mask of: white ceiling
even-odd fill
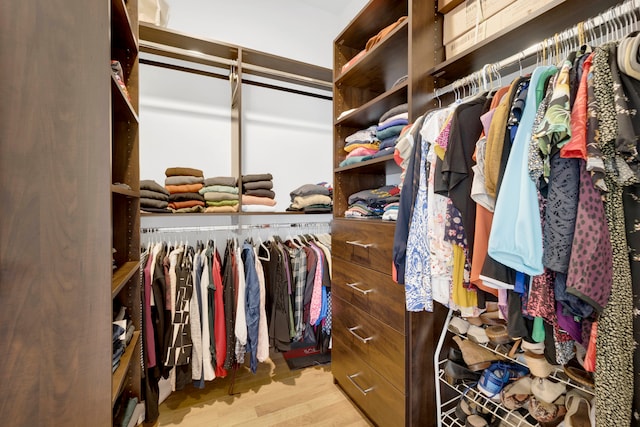
[[[298,2],[307,4],[308,5],[320,9],[324,11],[338,16],[342,15],[346,10],[351,11],[353,7],[353,3],[365,4],[367,2],[364,0],[356,0],[358,1],[350,0],[297,0]]]

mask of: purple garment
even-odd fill
[[[582,333],[582,326],[580,322],[576,322],[573,317],[564,314],[562,304],[558,301],[556,304],[556,310],[558,325],[561,329],[568,333],[573,339],[579,343],[583,344]]]
[[[599,193],[595,188],[589,172],[586,170],[585,161],[580,161],[580,190],[577,217],[566,285],[566,292],[571,295],[577,296],[593,307],[597,312],[601,312],[608,302],[612,284],[613,266],[611,241],[604,210],[604,206]]]

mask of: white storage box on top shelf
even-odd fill
[[[517,0],[467,0],[456,7],[444,16],[443,25],[443,43],[448,44],[466,32],[474,28],[476,24],[486,20],[516,1]]]
[[[476,44],[488,38],[515,23],[527,17],[527,16],[540,9],[555,0],[539,0],[532,2],[529,0],[517,0],[487,19],[481,21],[465,33],[454,40],[445,45],[445,50],[446,58],[448,59],[472,47]]]

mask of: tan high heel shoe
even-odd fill
[[[483,370],[489,367],[493,361],[504,360],[504,357],[496,354],[481,346],[473,342],[464,339],[458,336],[454,336],[453,339],[457,344],[461,351],[465,362],[470,370],[475,371]]]

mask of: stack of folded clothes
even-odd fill
[[[183,167],[172,167],[166,169],[165,173],[166,177],[165,184],[165,188],[170,192],[168,208],[175,213],[190,213],[201,212],[204,210],[205,202],[204,198],[198,191],[203,188],[203,172],[198,169]]]
[[[341,167],[360,162],[378,152],[380,142],[376,136],[376,126],[373,125],[365,129],[362,129],[346,137],[345,142],[344,150],[348,153],[345,159],[338,165]]]
[[[380,118],[376,130],[376,136],[380,141],[379,151],[378,156],[389,154],[393,154],[396,143],[403,129],[408,126],[408,104],[405,103],[394,107],[385,112]]]
[[[332,213],[332,188],[330,184],[324,182],[317,184],[305,184],[297,188],[290,192],[291,204],[287,209],[287,211],[310,213]]]
[[[142,180],[140,183],[140,208],[142,212],[151,213],[171,213],[171,211],[167,209],[169,200],[170,193],[166,189],[156,182],[152,180]]]
[[[218,177],[206,178],[203,182],[204,187],[198,191],[204,198],[206,205],[205,213],[231,213],[238,212],[239,200],[239,191],[237,185],[237,181],[235,177],[228,177],[220,176]]]
[[[112,327],[112,373],[116,370],[120,364],[120,360],[131,340],[132,339],[135,327],[132,321],[126,317],[126,307],[122,306],[114,306],[114,313]]]
[[[400,192],[397,186],[386,185],[376,189],[363,190],[353,194],[348,197],[349,208],[345,212],[345,217],[360,218],[382,218],[386,206],[392,203],[399,202],[399,196]]]
[[[399,206],[399,202],[394,202],[387,204],[384,208],[384,212],[382,218],[382,220],[392,221],[396,221],[397,219]]]
[[[269,173],[263,174],[250,174],[242,176],[242,211],[247,212],[271,212],[275,211],[275,194],[272,189],[273,187],[273,176]]]

